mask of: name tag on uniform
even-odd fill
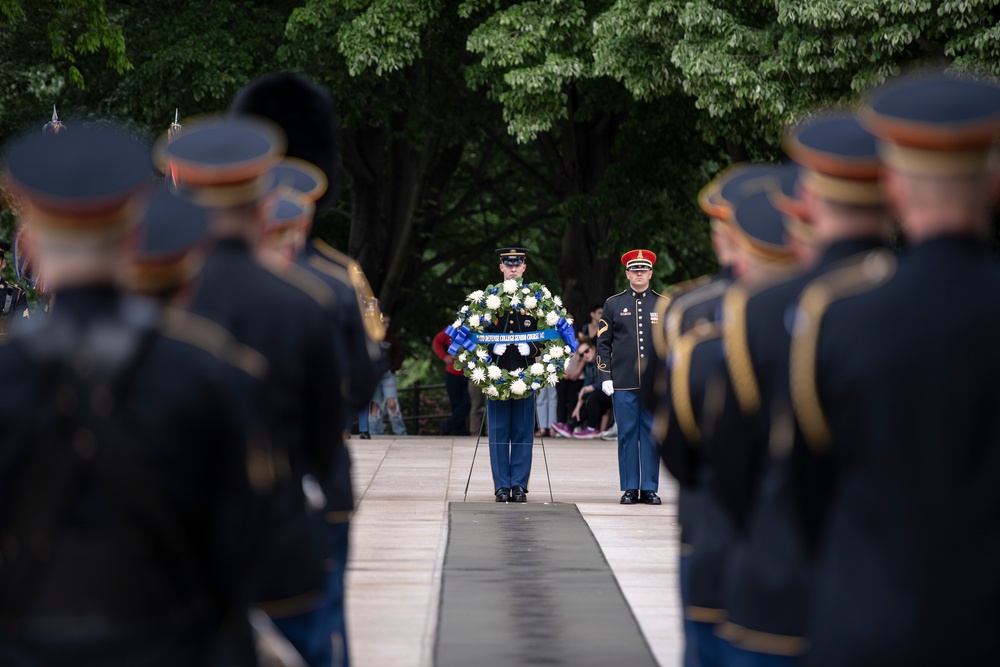
[[[628,309],[627,307],[625,308],[624,308],[620,315],[623,316],[630,316],[631,314]]]

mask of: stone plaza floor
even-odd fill
[[[358,508],[351,527],[351,551],[347,574],[347,604],[349,643],[354,667],[432,667],[442,567],[447,541],[449,502],[462,502],[477,438],[375,436],[370,440],[349,439],[354,466],[352,472]],[[662,506],[620,506],[616,442],[546,438],[544,450],[536,437],[528,503],[550,502],[545,466],[547,460],[554,502],[576,504],[595,536],[660,667],[679,667],[683,642],[677,584],[678,532],[675,482],[661,469],[660,490]],[[492,501],[493,491],[486,440],[479,442],[467,501]]]

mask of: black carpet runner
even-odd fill
[[[544,504],[451,503],[449,539],[444,563],[435,658],[436,667],[520,667],[526,665],[655,667],[656,663],[598,543],[574,504]]]

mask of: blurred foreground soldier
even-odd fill
[[[12,143],[5,156],[7,179],[36,232],[36,248],[58,303],[49,317],[27,322],[27,331],[12,333],[0,348],[0,367],[10,394],[0,405],[0,414],[18,426],[0,432],[0,549],[0,663],[7,665],[202,665],[255,663],[247,619],[248,536],[257,519],[247,473],[246,429],[231,398],[230,382],[238,371],[201,346],[188,329],[151,321],[148,309],[132,307],[115,286],[121,270],[124,237],[142,209],[152,178],[148,147],[111,125],[78,128],[57,138],[35,132]]]
[[[659,451],[667,468],[685,490],[683,519],[684,543],[682,585],[686,586],[685,627],[687,645],[684,659],[703,666],[726,664],[727,645],[715,634],[719,624],[726,619],[725,575],[736,536],[734,524],[718,497],[727,493],[705,452],[717,446],[718,441],[741,434],[735,403],[719,391],[719,372],[725,373],[720,322],[701,321],[678,338],[668,359],[669,379],[668,427]],[[792,266],[781,215],[771,202],[765,188],[785,170],[795,171],[793,167],[778,168],[772,165],[751,165],[746,168],[745,189],[728,199],[733,207],[730,217],[734,245],[733,272],[738,284],[759,284],[785,275]],[[707,313],[721,313],[722,294],[703,302]]]
[[[13,321],[20,317],[24,318],[28,317],[27,300],[24,290],[7,282],[5,278],[0,273],[0,336],[7,334]],[[0,241],[0,272],[7,267],[7,257],[10,250],[10,244],[4,241]]]
[[[666,361],[679,336],[702,320],[715,321],[721,315],[709,308],[707,317],[686,316],[689,310],[692,315],[706,310],[701,304],[712,302],[720,296],[732,282],[732,265],[734,250],[730,220],[732,207],[721,199],[721,187],[727,180],[740,172],[746,166],[730,167],[717,176],[699,192],[698,204],[711,220],[711,239],[720,270],[713,276],[699,278],[668,289],[665,296],[657,302],[657,323],[653,330],[653,357],[643,376],[646,407],[653,411],[652,438],[660,449],[666,432],[670,398]],[[688,575],[691,545],[691,512],[695,511],[700,490],[692,485],[682,483],[678,492],[678,521],[681,526],[679,576],[681,603],[686,610],[688,604]],[[684,658],[684,667],[694,667],[698,664],[696,644],[693,640],[687,643]],[[684,623],[686,637],[693,637],[695,632],[694,621],[685,616]]]
[[[910,246],[897,262],[889,255],[879,255],[828,273],[803,289],[793,331],[790,378],[794,411],[821,474],[802,482],[804,489],[833,478],[825,496],[830,505],[805,517],[824,526],[807,663],[818,665],[993,665],[1000,654],[1000,581],[996,576],[1000,553],[1000,421],[998,379],[1000,372],[1000,267],[987,242],[999,173],[992,153],[1000,128],[1000,86],[932,72],[893,80],[870,93],[858,117],[878,139],[884,167],[884,187]]]
[[[662,504],[658,496],[659,462],[656,446],[651,435],[652,413],[642,406],[639,395],[641,378],[653,352],[652,329],[658,325],[657,304],[661,296],[649,287],[656,255],[648,250],[639,249],[626,252],[621,259],[630,288],[607,299],[604,304],[598,330],[596,362],[602,382],[602,391],[613,399],[615,421],[618,426],[618,461],[622,504]]]
[[[281,158],[284,143],[279,130],[258,120],[232,118],[189,123],[169,144],[159,144],[160,161],[176,175],[180,192],[210,211],[211,232],[216,242],[205,262],[197,292],[191,301],[190,310],[223,326],[241,343],[259,351],[268,361],[270,377],[259,406],[274,433],[276,448],[288,455],[295,479],[300,477],[315,524],[318,558],[328,559],[329,547],[323,519],[328,497],[337,491],[343,409],[339,393],[340,375],[333,356],[330,308],[336,297],[322,282],[291,264],[279,269],[257,261],[253,253],[263,233],[274,192],[274,170]],[[265,579],[259,603],[310,665],[331,663],[332,642],[323,613],[326,588],[309,591],[289,586],[281,572]],[[275,549],[297,549],[299,545],[275,543]],[[289,562],[290,555],[279,553],[273,555],[281,563]]]
[[[801,443],[795,443],[788,386],[788,365],[791,330],[789,320],[802,289],[814,279],[852,263],[867,261],[883,248],[891,226],[877,178],[880,166],[875,139],[850,113],[821,114],[797,126],[785,136],[785,151],[802,167],[784,190],[769,189],[768,197],[784,213],[787,236],[801,266],[809,263],[817,246],[820,254],[814,266],[786,281],[753,285],[738,283],[728,291],[722,303],[726,360],[717,364],[716,377],[730,378],[739,413],[725,437],[713,438],[705,454],[718,477],[717,498],[726,503],[740,535],[730,554],[725,593],[728,615],[721,631],[741,665],[795,665],[808,648],[805,639],[811,588],[811,554],[806,551],[809,540],[799,519],[799,501],[816,489],[799,489],[796,468],[802,464]]]
[[[349,417],[366,408],[385,369],[379,344],[385,334],[376,300],[358,263],[318,239],[309,240],[315,213],[333,207],[338,196],[339,152],[339,132],[335,102],[329,92],[299,73],[269,73],[250,83],[238,93],[230,108],[230,113],[258,115],[279,125],[287,137],[286,158],[276,169],[277,179],[287,192],[272,210],[269,232],[262,239],[262,250],[276,253],[286,262],[293,262],[325,283],[336,295],[333,311],[333,344],[343,379],[339,390],[345,407],[345,428],[350,428]],[[349,523],[354,507],[350,475],[351,462],[347,448],[340,445],[336,482],[328,494],[327,513],[332,549],[326,604],[335,645],[333,664],[349,665],[346,623],[344,615],[344,577],[349,544]]]

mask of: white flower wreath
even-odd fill
[[[524,284],[512,279],[467,295],[467,302],[458,312],[458,318],[447,331],[453,337],[449,352],[456,355],[454,367],[460,370],[477,385],[481,387],[488,398],[500,400],[514,400],[528,397],[544,386],[555,386],[564,373],[565,362],[577,346],[571,320],[565,320],[566,312],[560,299],[539,283]],[[494,345],[475,341],[475,335],[485,333],[485,329],[511,309],[537,319],[540,331],[555,328],[556,332],[535,343],[542,346],[540,361],[525,358],[525,367],[509,371],[497,367],[490,355]]]

